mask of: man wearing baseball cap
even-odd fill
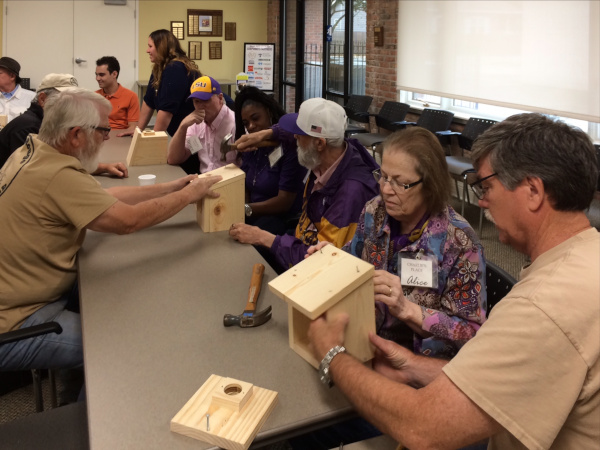
[[[52,73],[45,76],[36,91],[35,97],[31,102],[29,109],[6,125],[0,132],[0,166],[1,168],[14,151],[25,144],[26,139],[29,134],[37,134],[40,129],[44,113],[44,105],[50,97],[62,91],[78,87],[78,83],[72,74],[60,74]],[[127,167],[122,163],[113,163],[109,164],[99,163],[97,171],[93,174],[107,173],[119,177],[127,177]]]
[[[20,86],[21,79],[19,76],[20,68],[20,64],[12,58],[4,56],[0,58],[0,115],[7,115],[7,123],[16,117],[26,111],[35,95],[32,91],[24,89]]]
[[[187,100],[194,103],[194,111],[181,121],[180,125],[170,142],[168,152],[168,164],[182,165],[192,155],[197,153],[200,164],[200,173],[208,172],[229,163],[234,163],[236,159],[236,152],[232,151],[226,154],[226,161],[221,161],[220,147],[222,142],[227,135],[235,135],[235,119],[234,112],[227,107],[219,83],[210,76],[203,76],[194,81],[190,89],[190,95]]]
[[[366,202],[378,194],[378,186],[371,173],[379,167],[369,153],[357,140],[344,138],[347,117],[343,108],[336,103],[319,97],[303,101],[297,114],[285,114],[272,129],[245,135],[237,141],[239,150],[252,150],[257,143],[267,139],[279,139],[281,133],[293,133],[297,141],[299,163],[311,170],[305,186],[302,214],[294,235],[277,236],[246,224],[233,224],[229,234],[238,241],[268,248],[280,267],[275,270],[284,270],[302,261],[308,248],[320,241],[327,241],[340,248],[352,239],[362,210]]]

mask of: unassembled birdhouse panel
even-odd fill
[[[307,333],[310,322],[326,312],[330,317],[343,312],[349,315],[350,319],[346,333],[344,345],[349,353],[362,362],[373,359],[373,351],[368,338],[368,332],[375,332],[375,315],[373,281],[374,266],[333,246],[329,245],[288,270],[269,283],[269,289],[288,303],[289,343],[291,348],[317,369],[320,362],[315,359],[309,349]]]
[[[234,164],[230,164],[200,175],[199,178],[205,177],[209,175],[219,175],[224,178],[212,186],[212,190],[220,194],[219,198],[210,198],[206,197],[197,203],[197,221],[202,230],[207,233],[212,232],[228,230],[233,223],[237,223],[244,222],[245,218],[244,203],[245,205],[245,172],[240,169]]]
[[[212,375],[173,418],[170,425],[170,430],[229,450],[246,450],[264,424],[277,402],[277,392],[258,387],[246,382],[216,375]]]
[[[167,164],[168,140],[168,136],[166,132],[162,131],[141,131],[137,127],[133,133],[133,137],[126,160],[128,166],[158,165],[163,164]]]

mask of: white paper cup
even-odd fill
[[[155,184],[156,180],[156,175],[152,174],[143,174],[145,175],[140,175],[138,178],[140,186],[149,185],[151,185]]]

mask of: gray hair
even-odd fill
[[[343,137],[330,138],[326,138],[325,141],[326,141],[326,145],[330,147],[339,148],[343,146],[344,144],[344,137],[342,136]]]
[[[476,140],[472,148],[472,156],[476,169],[483,158],[488,157],[491,168],[497,175],[501,183],[509,190],[513,190],[528,176],[540,178],[554,208],[560,211],[582,211],[589,207],[597,185],[598,169],[596,153],[590,138],[582,130],[538,113],[514,115],[491,127]]]
[[[43,93],[48,97],[59,92],[58,89],[54,88],[47,88],[41,90],[37,92],[32,102],[33,103],[39,104],[39,96],[42,92]]]
[[[86,89],[76,88],[66,90],[50,97],[45,105],[44,116],[38,136],[40,140],[56,148],[64,144],[70,129],[78,126],[87,129],[92,129],[100,125],[101,114],[109,115],[112,109],[111,103],[102,96]]]

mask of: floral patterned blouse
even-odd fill
[[[403,286],[404,294],[411,301],[421,306],[423,321],[422,329],[432,335],[424,338],[411,331],[408,326],[390,314],[386,305],[376,301],[377,333],[382,337],[407,345],[411,339],[414,351],[423,355],[452,358],[467,341],[473,337],[486,319],[485,263],[482,244],[468,222],[448,205],[441,213],[430,216],[420,237],[400,249],[394,249],[390,231],[390,220],[381,197],[377,196],[365,205],[353,240],[344,247],[346,251],[374,265],[376,270],[385,270],[397,275],[400,255],[416,257],[419,252],[434,262],[434,271],[437,263],[437,288]]]

